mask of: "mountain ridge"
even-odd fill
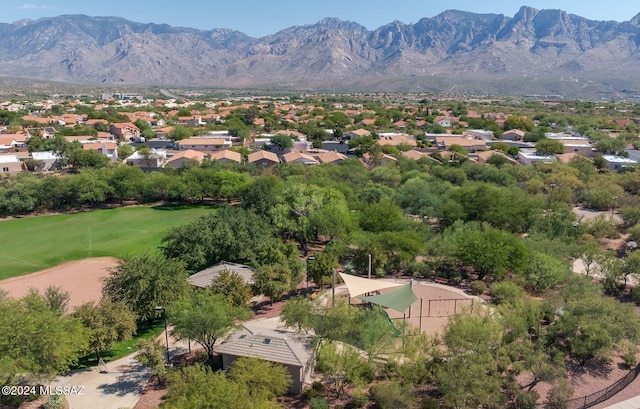
[[[393,92],[452,92],[486,94],[547,94],[605,96],[640,94],[640,79],[636,76],[640,53],[640,13],[627,22],[591,20],[556,9],[538,9],[524,6],[512,17],[490,13],[482,14],[450,9],[433,17],[425,17],[410,25],[395,20],[372,31],[355,22],[328,17],[313,24],[287,27],[275,33],[255,38],[233,29],[216,28],[207,30],[150,23],[138,23],[118,17],[92,17],[84,15],[68,15],[0,24],[0,54],[6,63],[0,66],[0,75],[44,79],[83,84],[107,84],[244,88],[252,87],[319,91],[338,88],[342,91]]]

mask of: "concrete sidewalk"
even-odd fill
[[[65,393],[71,409],[110,409],[133,408],[141,397],[151,376],[151,369],[144,366],[135,359],[136,353],[132,354],[112,362],[106,363],[106,372],[99,371],[105,367],[97,368],[97,367],[74,371],[64,376],[59,376],[51,385],[52,387],[61,386],[70,388],[70,394]],[[169,352],[170,358],[188,352],[189,346],[187,342],[177,341],[169,335]],[[165,335],[164,330],[157,338],[165,344]],[[73,386],[77,392],[82,386],[82,394],[74,394]],[[195,349],[200,346],[191,344]]]
[[[101,409],[133,408],[142,394],[151,374],[151,370],[135,360],[135,354],[133,354],[107,364],[107,372],[101,372],[96,368],[75,371],[68,375],[59,377],[50,385],[54,387],[59,386],[71,388],[70,394],[65,393],[71,409],[82,409],[86,408]],[[74,386],[77,392],[82,388],[81,394],[74,393]]]
[[[635,397],[608,407],[604,409],[640,409],[640,395]]]

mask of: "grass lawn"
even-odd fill
[[[2,221],[0,225],[0,279],[26,274],[55,266],[64,262],[86,258],[107,256],[122,257],[156,250],[162,238],[172,227],[186,223],[194,218],[213,212],[214,208],[205,206],[156,206],[154,207],[127,207],[70,214],[32,217]]]

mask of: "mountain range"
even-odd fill
[[[328,18],[311,25],[293,26],[258,39],[230,29],[202,30],[158,24],[142,24],[115,17],[97,17],[70,15],[0,24],[0,58],[0,75],[86,84],[207,87],[323,91],[333,90],[357,92],[421,92],[516,95],[561,95],[565,97],[640,97],[640,14],[626,22],[591,20],[559,10],[539,10],[524,6],[512,17],[496,14],[481,14],[452,10],[409,24],[393,22],[371,31],[356,23]]]

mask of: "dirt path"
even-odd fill
[[[86,302],[99,300],[101,296],[102,278],[108,275],[108,269],[116,265],[118,260],[112,257],[102,257],[100,258],[91,258],[65,263],[58,266],[34,273],[0,281],[0,289],[7,291],[13,298],[19,298],[27,294],[32,287],[42,293],[48,286],[58,286],[70,293],[69,309]]]

